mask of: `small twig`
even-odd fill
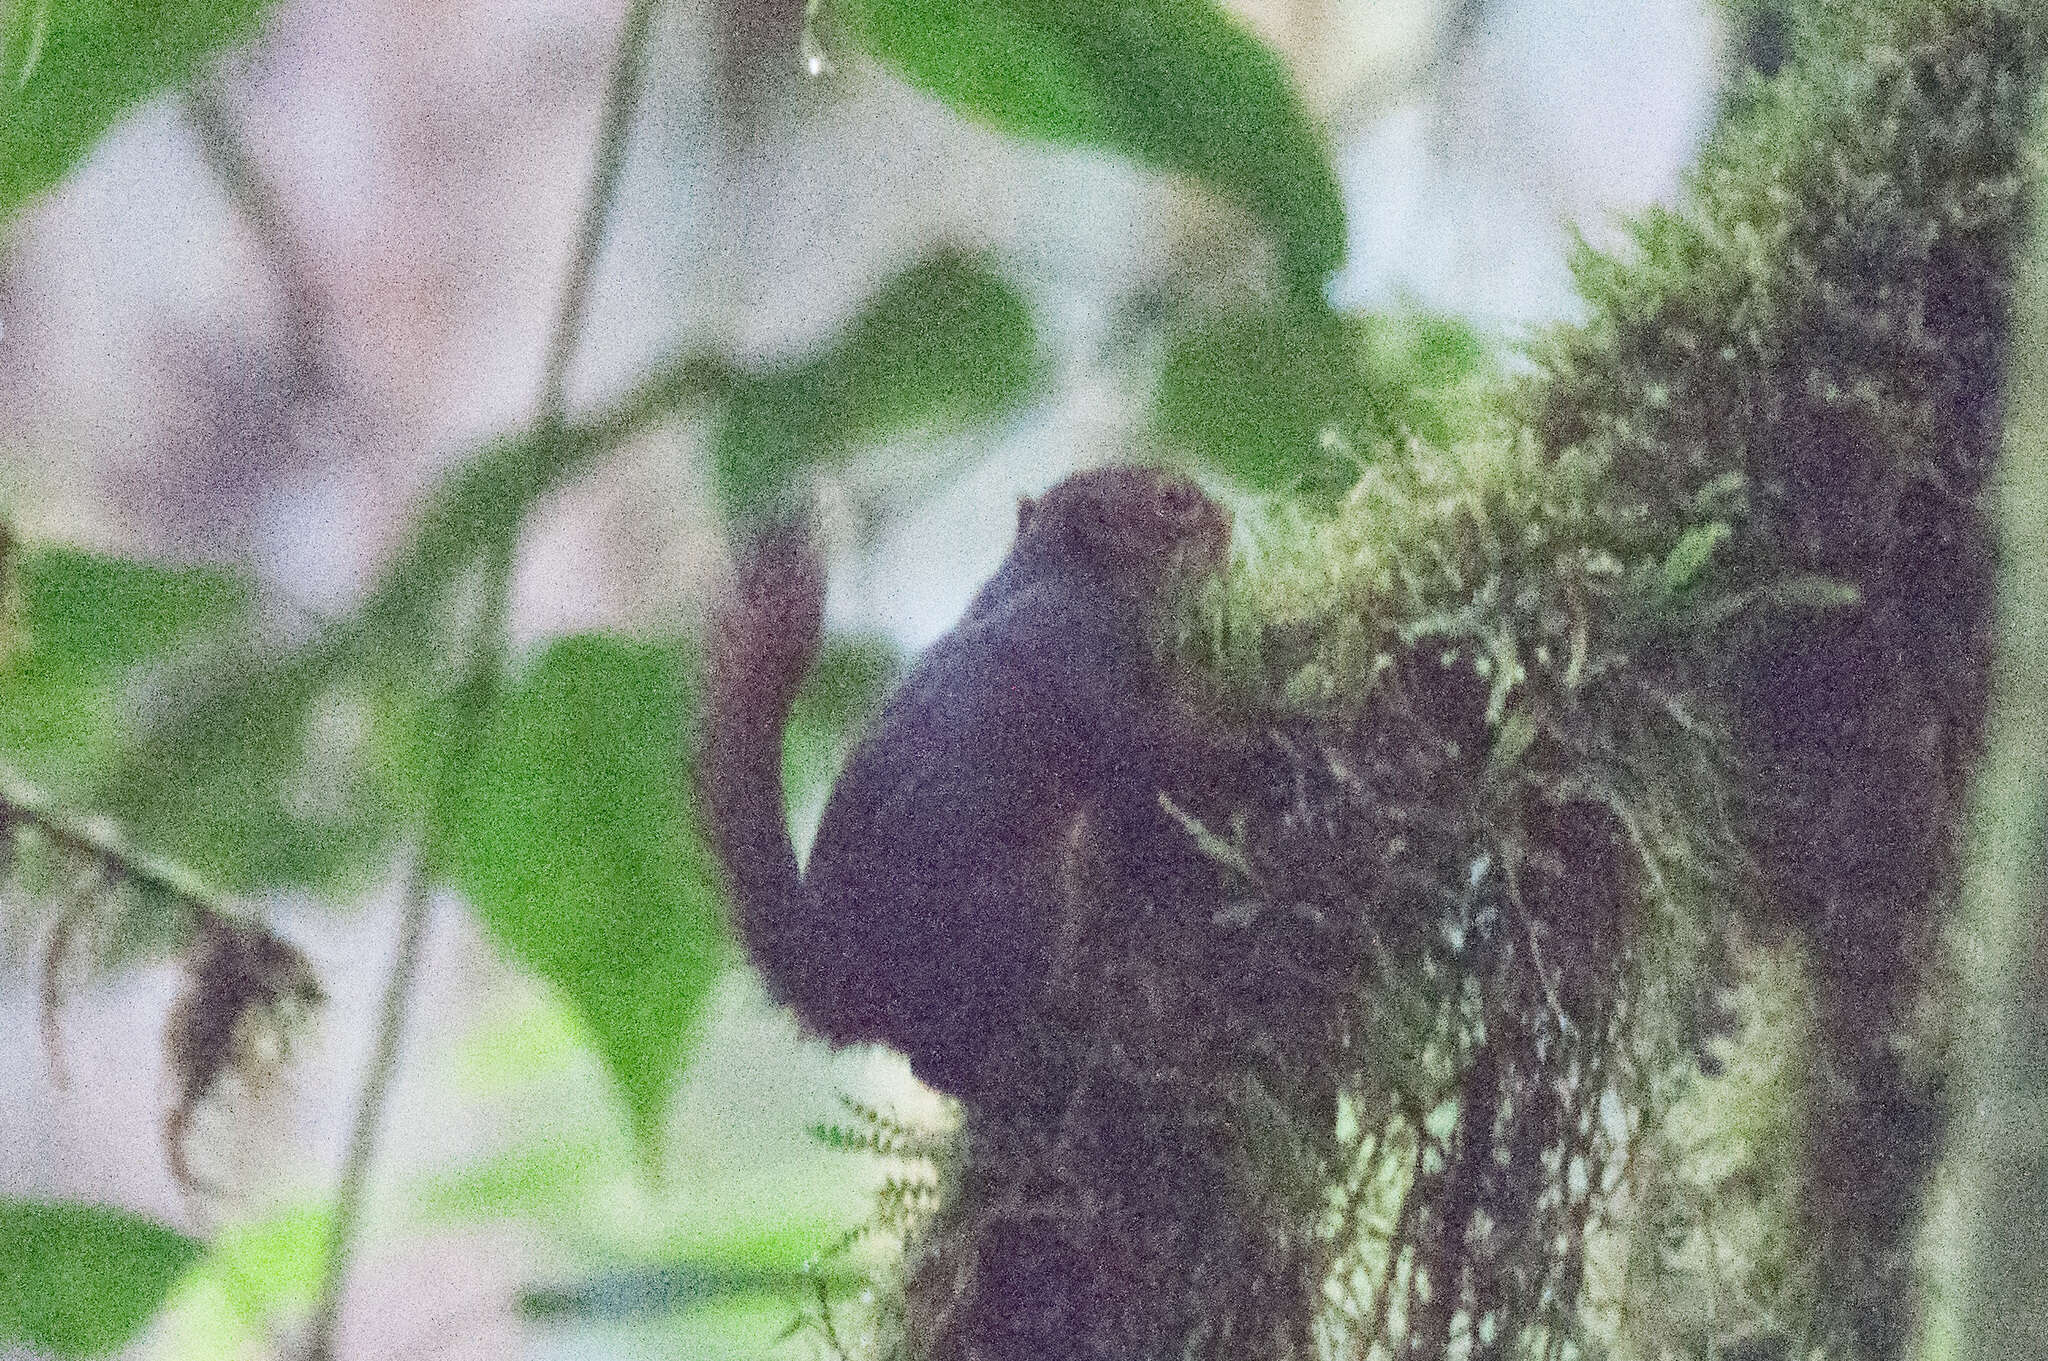
[[[342,1298],[361,1215],[378,1128],[396,1070],[399,1045],[430,922],[434,887],[444,849],[441,839],[454,824],[505,668],[514,542],[509,533],[488,539],[481,547],[483,567],[478,608],[443,737],[442,752],[425,811],[423,839],[407,875],[402,896],[401,925],[392,970],[383,995],[369,1072],[345,1155],[307,1354],[309,1361],[332,1361]],[[531,443],[543,468],[567,455],[566,377],[584,328],[590,280],[614,202],[645,63],[645,50],[656,0],[635,0],[622,32],[608,83],[593,179],[547,351]]]
[[[0,834],[11,834],[14,828],[28,827],[57,849],[79,860],[100,868],[108,879],[130,883],[186,906],[197,918],[234,916],[223,895],[208,886],[183,867],[147,856],[125,844],[111,829],[67,814],[49,797],[0,764]]]
[[[73,934],[95,899],[107,886],[109,872],[103,862],[96,861],[81,873],[71,889],[52,929],[44,954],[40,993],[41,1035],[53,1083],[60,1090],[69,1087],[68,1066],[64,1058],[60,1020],[63,998],[60,971],[70,954]]]
[[[508,507],[516,511],[575,476],[591,463],[689,403],[725,389],[732,376],[722,360],[696,353],[680,353],[665,358],[614,404],[585,419],[495,439],[457,462],[460,470],[444,482],[418,518],[412,538],[400,557],[390,564],[356,618],[363,629],[388,628],[418,609],[445,575],[448,562],[461,560],[473,546],[507,536],[514,526],[502,523]],[[353,643],[358,638],[345,627],[331,633],[339,646]]]
[[[303,246],[277,187],[254,157],[216,78],[194,82],[185,92],[184,109],[209,168],[265,256],[283,306],[288,368],[294,399],[324,395],[332,389],[332,375],[321,345],[321,304],[311,280]]]
[[[1562,1037],[1571,1037],[1575,1032],[1575,1028],[1565,1013],[1554,987],[1551,972],[1544,959],[1536,924],[1528,911],[1520,889],[1518,868],[1514,857],[1503,856],[1501,860],[1506,898],[1518,920],[1529,948],[1531,964],[1552,1017]]]

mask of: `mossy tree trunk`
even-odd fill
[[[1959,890],[1959,842],[1987,693],[1995,534],[1987,507],[2048,12],[2027,0],[1851,5],[1793,6],[1794,57],[1780,76],[1741,92],[1694,178],[1687,208],[1646,218],[1627,256],[1580,261],[1591,319],[1540,344],[1537,376],[1475,405],[1468,438],[1450,447],[1389,449],[1330,525],[1264,553],[1199,639],[1261,720],[1262,740],[1186,803],[1208,832],[1212,872],[1160,876],[1142,858],[1083,876],[1059,1063],[1008,1111],[973,1113],[885,1311],[883,1350],[925,1361],[1357,1356],[1812,1355],[1879,1361],[1904,1354],[1922,1308],[1911,1248],[1949,1105],[1941,944]],[[1789,1065],[1797,1150],[1752,1148],[1683,1206],[1662,1119],[1701,1078],[1743,959],[1774,950],[1804,959],[1811,1050]],[[1652,1327],[1630,1313],[1635,1294],[1714,1278],[1715,1307]],[[1767,1222],[1739,1263],[1714,1258],[1721,1232]]]

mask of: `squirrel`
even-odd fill
[[[1047,993],[1069,913],[1075,858],[1085,848],[1185,833],[1165,827],[1158,794],[1191,776],[1201,748],[1158,643],[1173,593],[1220,569],[1229,556],[1230,514],[1182,474],[1124,465],[1081,472],[1019,506],[1015,545],[956,626],[922,655],[849,758],[832,790],[806,865],[800,873],[787,828],[781,767],[783,725],[820,644],[824,571],[808,528],[782,526],[742,550],[729,588],[710,613],[704,741],[698,786],[704,825],[723,863],[740,933],[774,996],[833,1045],[881,1041],[902,1051],[925,1084],[968,1100],[994,1095],[1003,1047],[1029,1027]]]

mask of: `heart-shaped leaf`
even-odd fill
[[[580,635],[555,642],[509,685],[491,722],[457,825],[445,841],[448,872],[510,954],[554,985],[578,1016],[624,1098],[633,1131],[650,1159],[657,1152],[666,1109],[709,992],[725,960],[721,899],[714,867],[694,832],[689,790],[688,731],[694,704],[686,659],[679,648]]]

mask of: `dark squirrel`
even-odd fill
[[[1188,776],[1198,748],[1157,643],[1173,592],[1224,564],[1231,531],[1229,514],[1183,475],[1119,466],[1079,473],[1019,507],[1016,543],[958,624],[922,656],[852,754],[832,791],[805,868],[800,874],[787,829],[781,769],[783,725],[820,642],[824,570],[807,530],[783,528],[749,545],[710,620],[706,730],[700,789],[705,826],[723,859],[740,933],[774,995],[834,1045],[879,1041],[903,1051],[926,1084],[973,1100],[998,1084],[996,1056],[1037,1014],[1055,965],[1078,844],[1170,835],[1157,796]]]

